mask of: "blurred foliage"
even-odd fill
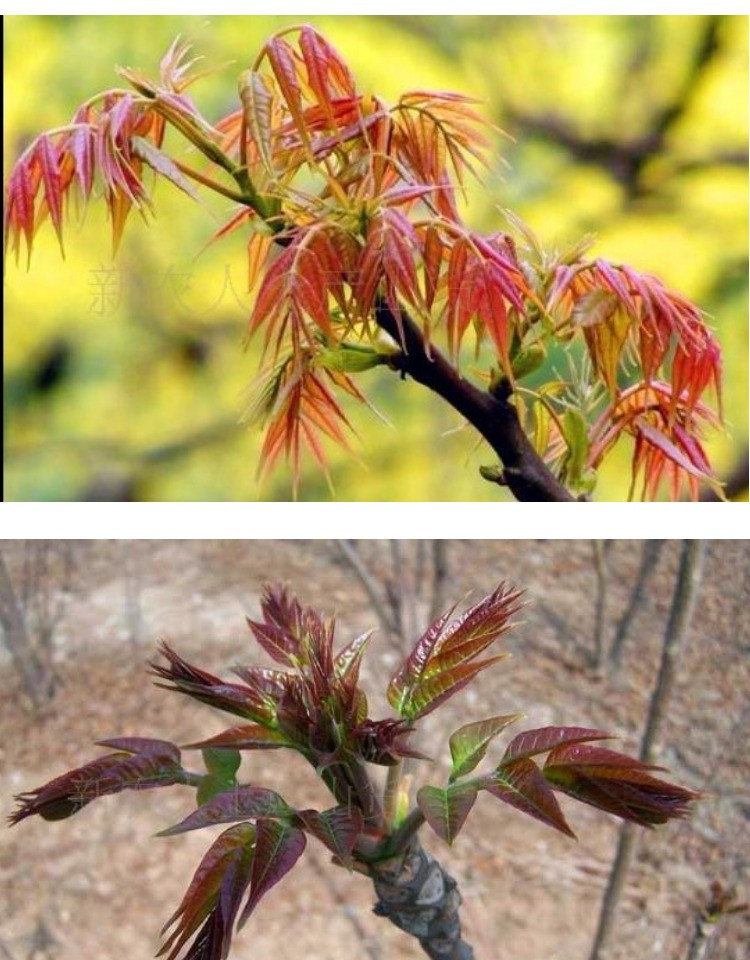
[[[341,49],[363,88],[391,97],[408,88],[454,89],[486,99],[488,116],[512,137],[498,135],[496,157],[483,186],[470,186],[468,220],[485,231],[503,226],[499,208],[512,207],[550,247],[592,231],[599,237],[593,252],[660,276],[700,304],[711,317],[725,352],[725,408],[730,434],[708,445],[720,473],[728,473],[746,450],[748,425],[747,148],[747,17],[324,17],[307,18]],[[5,281],[5,495],[7,499],[286,500],[290,495],[290,477],[282,470],[260,489],[254,478],[261,436],[238,425],[257,364],[255,348],[241,349],[250,300],[245,291],[244,246],[240,235],[203,250],[225,211],[212,197],[203,208],[160,184],[156,219],[148,229],[134,220],[113,263],[104,211],[92,209],[83,228],[68,230],[64,262],[51,230],[40,234],[31,271],[8,263]],[[152,72],[176,33],[188,37],[218,71],[195,89],[195,100],[209,118],[218,118],[236,107],[235,76],[253,60],[262,41],[293,17],[17,17],[7,18],[5,37],[5,166],[38,131],[66,122],[79,102],[101,89],[118,85],[114,65],[135,65]],[[361,378],[361,385],[392,426],[353,408],[355,459],[332,450],[334,494],[340,500],[497,500],[498,488],[480,480],[477,466],[492,459],[454,414],[420,387],[375,370]],[[624,500],[628,485],[628,450],[622,449],[604,465],[596,499]],[[302,479],[301,497],[315,501],[331,495],[312,466]]]

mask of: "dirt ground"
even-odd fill
[[[233,724],[212,711],[152,686],[145,667],[159,637],[168,638],[185,656],[226,675],[233,662],[263,662],[250,643],[242,617],[255,612],[262,581],[283,579],[307,602],[339,615],[339,643],[375,622],[362,587],[325,542],[285,541],[87,541],[74,545],[75,569],[55,634],[56,694],[52,703],[35,717],[20,694],[9,659],[0,652],[0,815],[12,812],[13,796],[99,754],[92,741],[119,735],[142,735],[188,742]],[[750,761],[747,748],[750,713],[750,545],[742,541],[715,541],[708,546],[703,587],[661,737],[660,757],[676,781],[707,793],[690,820],[642,833],[609,960],[685,960],[699,910],[714,879],[750,898]],[[592,645],[596,581],[590,541],[452,541],[448,599],[482,595],[504,577],[529,590],[524,622],[506,640],[514,658],[493,668],[428,720],[417,746],[436,760],[418,767],[415,782],[443,783],[448,766],[447,736],[462,721],[524,710],[528,728],[553,722],[606,728],[623,738],[623,747],[636,752],[655,676],[679,553],[678,543],[667,543],[627,645],[621,675],[598,674],[587,665]],[[160,927],[176,906],[213,832],[199,831],[165,840],[152,835],[190,810],[191,791],[179,788],[104,798],[66,822],[47,823],[35,818],[0,833],[0,956],[6,960],[145,960],[156,952]],[[561,798],[577,843],[483,794],[452,850],[427,833],[424,840],[460,882],[465,932],[479,960],[586,960],[619,826],[603,813]],[[423,955],[405,935],[371,913],[372,891],[365,879],[334,868],[321,847],[312,840],[294,872],[269,894],[234,944],[235,960],[416,960]],[[282,752],[246,754],[241,779],[277,789],[297,806],[331,805],[307,766]],[[606,626],[609,639],[628,598],[640,556],[640,542],[620,541],[610,544]],[[382,634],[372,646],[363,678],[375,717],[385,710],[382,692],[402,652]],[[745,960],[750,939],[748,913],[724,919],[705,960]],[[8,540],[1,547],[12,574],[20,577],[25,546]],[[375,558],[380,545],[366,544],[363,551]]]

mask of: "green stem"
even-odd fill
[[[193,787],[198,787],[204,778],[205,775],[182,770],[180,773],[178,783]]]
[[[236,192],[226,187],[209,177],[202,174],[188,166],[177,160],[174,160],[175,166],[185,175],[206,187],[238,203],[255,208],[254,200],[247,194]]]
[[[403,761],[399,760],[397,763],[387,768],[387,776],[384,794],[384,811],[386,824],[386,828],[389,832],[396,826],[398,807],[399,790],[401,783],[403,768]]]
[[[425,818],[420,809],[415,807],[395,830],[389,834],[375,850],[370,859],[373,861],[390,859],[405,851],[421,827],[425,822]]]

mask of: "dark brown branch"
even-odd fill
[[[497,454],[503,465],[503,481],[519,501],[571,501],[575,499],[556,479],[533,448],[520,423],[516,409],[510,401],[508,393],[482,391],[460,375],[439,350],[432,346],[428,355],[420,329],[405,312],[401,311],[401,328],[386,302],[380,298],[375,307],[376,322],[404,349],[392,357],[391,366],[439,395],[472,424]]]
[[[423,950],[433,960],[474,960],[473,949],[462,939],[459,912],[461,897],[455,881],[433,857],[425,851],[415,838],[404,855],[372,867],[371,873],[378,899],[374,911],[379,916],[384,916],[401,929],[418,939]]]

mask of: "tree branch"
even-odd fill
[[[461,897],[455,881],[433,857],[425,851],[416,839],[404,854],[394,860],[371,867],[371,874],[379,900],[374,909],[376,915],[386,917],[397,926],[417,939],[425,953],[433,960],[474,960],[472,948],[462,939],[459,912]]]
[[[398,626],[386,602],[382,596],[376,579],[368,568],[358,551],[354,541],[342,539],[337,539],[332,541],[344,561],[349,565],[367,594],[372,608],[379,620],[386,634],[397,634]]]
[[[398,321],[383,298],[379,298],[375,307],[375,321],[404,349],[392,357],[390,366],[437,393],[472,424],[497,454],[503,465],[504,482],[519,501],[571,501],[575,499],[556,479],[533,448],[520,423],[517,412],[507,394],[482,391],[460,375],[442,354],[432,345],[428,355],[420,328],[403,310]]]

